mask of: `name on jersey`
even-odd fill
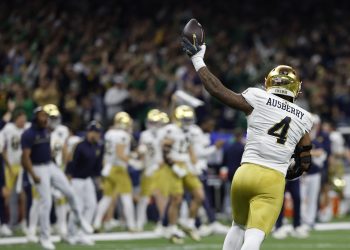
[[[282,102],[278,100],[271,98],[269,98],[266,104],[266,105],[274,107],[276,107],[283,110],[293,114],[300,119],[302,119],[304,115],[305,114],[301,111],[287,104],[289,103],[285,102]]]

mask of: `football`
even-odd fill
[[[201,24],[195,19],[191,19],[185,26],[183,30],[183,36],[187,37],[189,40],[190,41],[193,43],[194,39],[197,39],[199,45],[201,45],[203,44],[205,39],[205,35],[204,30]]]

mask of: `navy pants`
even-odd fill
[[[207,172],[204,172],[200,177],[201,182],[202,182],[205,194],[205,197],[203,202],[203,206],[206,212],[208,218],[208,222],[211,223],[215,222],[216,220],[215,212],[211,203],[210,202],[210,198],[213,197],[212,190],[211,192],[209,185],[208,187],[207,181],[208,177],[207,176]]]
[[[300,187],[300,181],[298,178],[297,180],[291,181],[287,181],[285,191],[286,191],[290,192],[292,198],[293,204],[293,209],[294,213],[293,218],[293,224],[294,228],[295,228],[301,225],[301,206]],[[282,208],[282,209],[276,223],[276,229],[277,229],[282,226],[282,221],[284,217],[284,202]]]

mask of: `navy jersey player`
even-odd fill
[[[77,202],[71,186],[67,178],[62,171],[56,167],[52,159],[50,144],[50,135],[47,127],[48,123],[48,114],[44,107],[37,107],[34,112],[34,119],[31,127],[24,131],[21,138],[22,154],[22,164],[24,168],[29,174],[35,183],[35,187],[40,196],[40,243],[43,248],[53,250],[55,247],[50,238],[50,215],[52,200],[51,185],[61,191],[67,198],[72,209],[76,216],[78,224],[86,231],[90,233],[93,231],[91,226],[87,222],[83,220],[81,215],[77,207]]]

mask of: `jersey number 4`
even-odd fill
[[[268,130],[268,134],[273,136],[276,137],[277,137],[277,143],[281,144],[285,144],[287,137],[286,136],[288,132],[291,120],[291,118],[287,116],[288,117],[286,117],[278,123],[276,124]]]

